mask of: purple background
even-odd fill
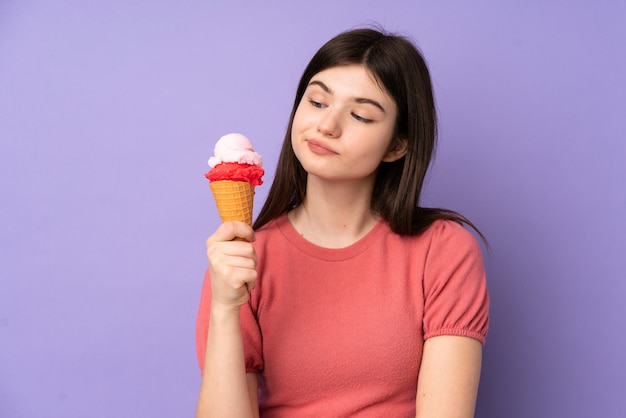
[[[264,157],[270,182],[297,82],[307,60],[322,43],[341,30],[374,21],[417,38],[431,66],[441,119],[441,145],[428,188],[427,204],[457,209],[479,224],[494,250],[485,256],[492,299],[492,324],[486,348],[477,417],[622,417],[626,408],[626,319],[624,256],[626,245],[626,115],[624,103],[626,95],[626,4],[616,1],[440,1],[320,1],[312,2],[3,0],[0,4],[0,189],[2,196],[0,223],[0,416],[9,418],[136,417],[192,417],[199,384],[194,342],[195,315],[205,265],[204,240],[219,223],[203,173],[215,139],[235,130],[251,137]],[[257,210],[267,187],[258,188]]]

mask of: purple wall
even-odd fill
[[[225,132],[240,131],[254,139],[272,177],[296,82],[306,62],[321,43],[341,30],[374,21],[416,37],[431,64],[441,118],[441,144],[426,203],[457,209],[474,220],[488,237],[493,250],[486,258],[492,301],[492,326],[487,344],[477,416],[490,418],[567,417],[621,417],[626,409],[626,362],[624,252],[626,245],[626,113],[624,103],[626,95],[626,4],[617,1],[441,2],[334,1],[298,2],[185,1],[63,1],[5,0],[0,3],[0,252],[0,417],[12,418],[180,417],[193,415],[199,382],[194,343],[194,321],[205,261],[204,240],[219,222],[203,175],[214,141]],[[258,189],[258,206],[268,189]]]

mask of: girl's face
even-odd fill
[[[402,157],[406,152],[405,147],[392,148],[392,144],[397,144],[393,137],[397,111],[395,101],[378,84],[364,66],[356,64],[328,68],[313,76],[296,111],[292,125],[291,138],[294,153],[308,174],[329,180],[342,181],[349,180],[367,180],[373,182],[377,168],[382,161],[394,161]]]

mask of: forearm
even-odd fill
[[[253,411],[256,406],[252,405],[246,375],[243,347],[238,311],[222,311],[218,309],[212,309],[211,313],[205,358],[205,365],[196,414],[196,418],[215,417],[233,417],[250,418],[259,415]]]

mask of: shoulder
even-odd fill
[[[482,252],[478,241],[471,231],[463,225],[457,222],[448,220],[437,220],[430,225],[419,237],[427,248],[427,264],[443,264],[460,262],[463,260],[472,260],[475,262],[482,263]]]
[[[428,241],[428,246],[425,261],[426,280],[447,280],[458,275],[463,281],[472,276],[478,281],[483,281],[485,274],[481,248],[475,236],[464,226],[456,222],[447,220],[441,220],[433,223],[424,233]]]
[[[403,245],[426,247],[427,249],[434,248],[460,249],[464,248],[476,251],[480,251],[480,246],[477,239],[471,231],[463,225],[457,222],[450,220],[434,220],[427,228],[417,235],[403,236],[397,235],[389,229],[388,234],[396,236],[396,240]]]
[[[424,234],[428,236],[433,243],[444,243],[449,245],[470,246],[478,246],[478,241],[469,229],[457,222],[449,220],[436,220],[426,230]]]

